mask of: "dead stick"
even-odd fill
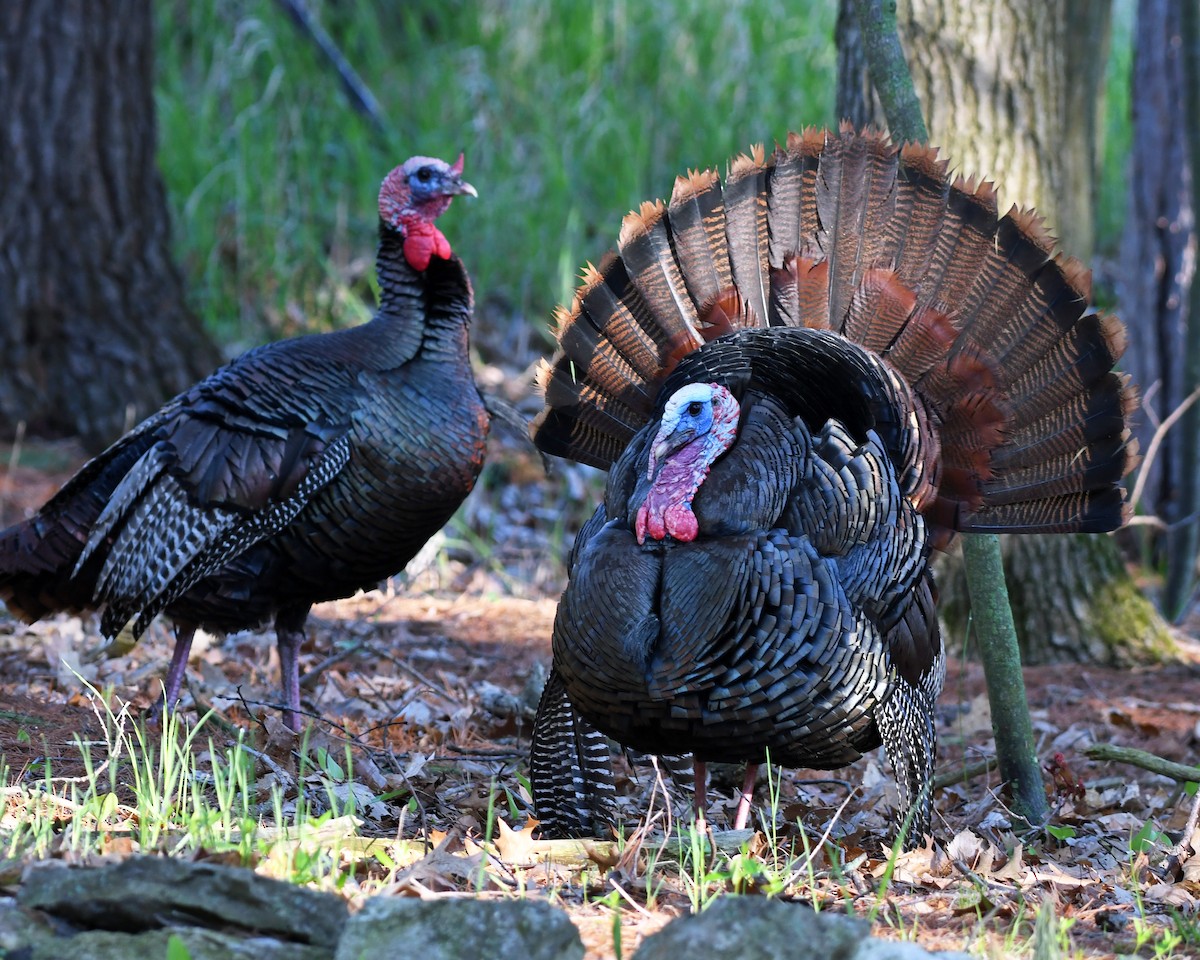
[[[624,844],[614,841],[583,839],[531,841],[527,848],[522,849],[524,859],[521,864],[514,862],[509,865],[532,865],[542,861],[549,861],[562,866],[585,866],[590,863],[615,864],[620,857]],[[745,830],[714,831],[711,841],[704,840],[706,852],[715,848],[717,852],[728,855],[737,854],[756,832],[747,828]],[[658,837],[645,841],[643,850],[656,853],[665,860],[674,860],[681,844],[680,838],[673,836],[666,838]]]
[[[1090,759],[1123,763],[1139,767],[1174,780],[1184,782],[1200,782],[1200,767],[1190,766],[1174,762],[1139,749],[1099,743],[1086,747],[1083,751]]]
[[[377,101],[369,88],[342,54],[334,42],[312,15],[303,0],[276,0],[300,30],[314,42],[336,72],[354,108],[368,119],[382,132],[388,129]]]
[[[992,756],[963,767],[951,770],[947,770],[935,776],[932,789],[936,790],[968,781],[986,773],[998,766],[998,761],[996,757]]]

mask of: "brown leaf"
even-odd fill
[[[1024,878],[1025,870],[1023,859],[1023,844],[1019,844],[1014,848],[1013,853],[1002,867],[992,873],[994,879],[1018,883]]]
[[[533,831],[537,821],[528,821],[520,831],[513,831],[503,819],[497,819],[498,834],[493,841],[503,860],[511,866],[526,866],[535,864],[539,859],[537,851],[539,842],[533,838]]]

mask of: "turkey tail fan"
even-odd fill
[[[943,547],[956,531],[1099,531],[1119,527],[1126,511],[1119,483],[1138,459],[1127,429],[1136,394],[1113,369],[1125,345],[1122,324],[1090,310],[1090,275],[1080,263],[1053,253],[1054,242],[1034,213],[1015,209],[1000,217],[992,183],[951,175],[935,149],[920,144],[892,145],[883,134],[844,126],[837,132],[810,129],[791,134],[768,158],[760,147],[734,159],[724,180],[710,170],[678,178],[670,202],[647,204],[624,220],[617,251],[598,270],[588,269],[570,311],[559,311],[557,354],[538,376],[547,404],[533,425],[534,440],[544,451],[608,468],[653,413],[659,389],[681,358],[716,338],[753,325],[829,329],[881,357],[912,389],[905,417],[937,435],[921,446],[939,459],[928,469],[938,488],[910,493],[931,525],[933,542]]]

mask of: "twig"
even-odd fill
[[[445,747],[447,751],[458,754],[458,759],[502,760],[521,759],[526,755],[522,752],[501,748],[468,748],[452,743],[447,743]]]
[[[189,691],[193,698],[199,716],[205,716],[227,734],[237,737],[246,732],[222,713],[207,699],[199,693],[193,684],[188,684]]]
[[[368,118],[380,132],[386,132],[388,128],[377,101],[372,92],[339,50],[336,45],[317,20],[312,16],[303,0],[277,0],[278,4],[290,17],[300,30],[314,42],[338,74],[353,107],[361,114]]]
[[[3,483],[0,487],[0,514],[2,514],[8,503],[9,498],[16,485],[13,476],[20,459],[26,428],[25,420],[21,420],[16,425],[14,438],[10,452],[8,467]]]
[[[292,774],[282,768],[274,759],[264,752],[254,749],[243,743],[240,748],[246,753],[260,761],[274,773],[280,783],[288,785],[294,784],[297,778]]]
[[[344,649],[336,651],[325,658],[301,676],[299,683],[301,688],[310,689],[314,686],[316,681],[325,670],[342,660],[348,658],[367,645],[367,641],[363,640],[355,643]]]
[[[638,912],[647,918],[653,919],[654,915],[644,907],[636,902],[614,878],[610,873],[608,880],[609,885],[618,892],[618,894]]]
[[[386,659],[400,670],[406,673],[451,703],[462,705],[462,699],[456,696],[443,686],[431,680],[411,665],[387,651],[368,644],[367,649],[382,659]]]
[[[1176,781],[1200,783],[1200,767],[1190,766],[1171,761],[1143,750],[1109,744],[1097,743],[1084,748],[1083,753],[1091,759],[1123,763],[1141,768]]]
[[[932,789],[936,790],[966,782],[984,774],[998,767],[998,759],[994,756],[990,756],[972,764],[951,770],[946,770],[934,777]]]
[[[1200,790],[1198,790],[1193,799],[1189,815],[1179,842],[1175,851],[1175,856],[1180,860],[1184,859],[1187,854],[1196,852],[1192,844],[1192,839],[1197,827],[1198,820],[1200,820]]]
[[[1183,400],[1157,427],[1144,455],[1133,491],[1130,497],[1130,510],[1135,509],[1139,503],[1152,466],[1157,456],[1159,448],[1169,430],[1200,397],[1200,387],[1198,387]]]

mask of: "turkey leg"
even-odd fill
[[[275,625],[280,663],[282,686],[285,700],[284,721],[292,730],[301,730],[300,709],[299,650],[305,638],[303,629],[310,607],[282,610],[277,614]]]
[[[196,626],[184,623],[176,623],[174,629],[176,640],[171,661],[164,684],[164,696],[161,704],[151,712],[157,714],[160,708],[165,711],[174,709],[177,703],[186,671],[186,667]]]
[[[759,767],[758,763],[748,763],[741,788],[733,829],[740,830],[745,828],[753,799],[753,792]]]
[[[696,815],[696,830],[700,833],[707,833],[706,810],[706,793],[707,777],[706,762],[693,759],[694,781],[694,800]]]

